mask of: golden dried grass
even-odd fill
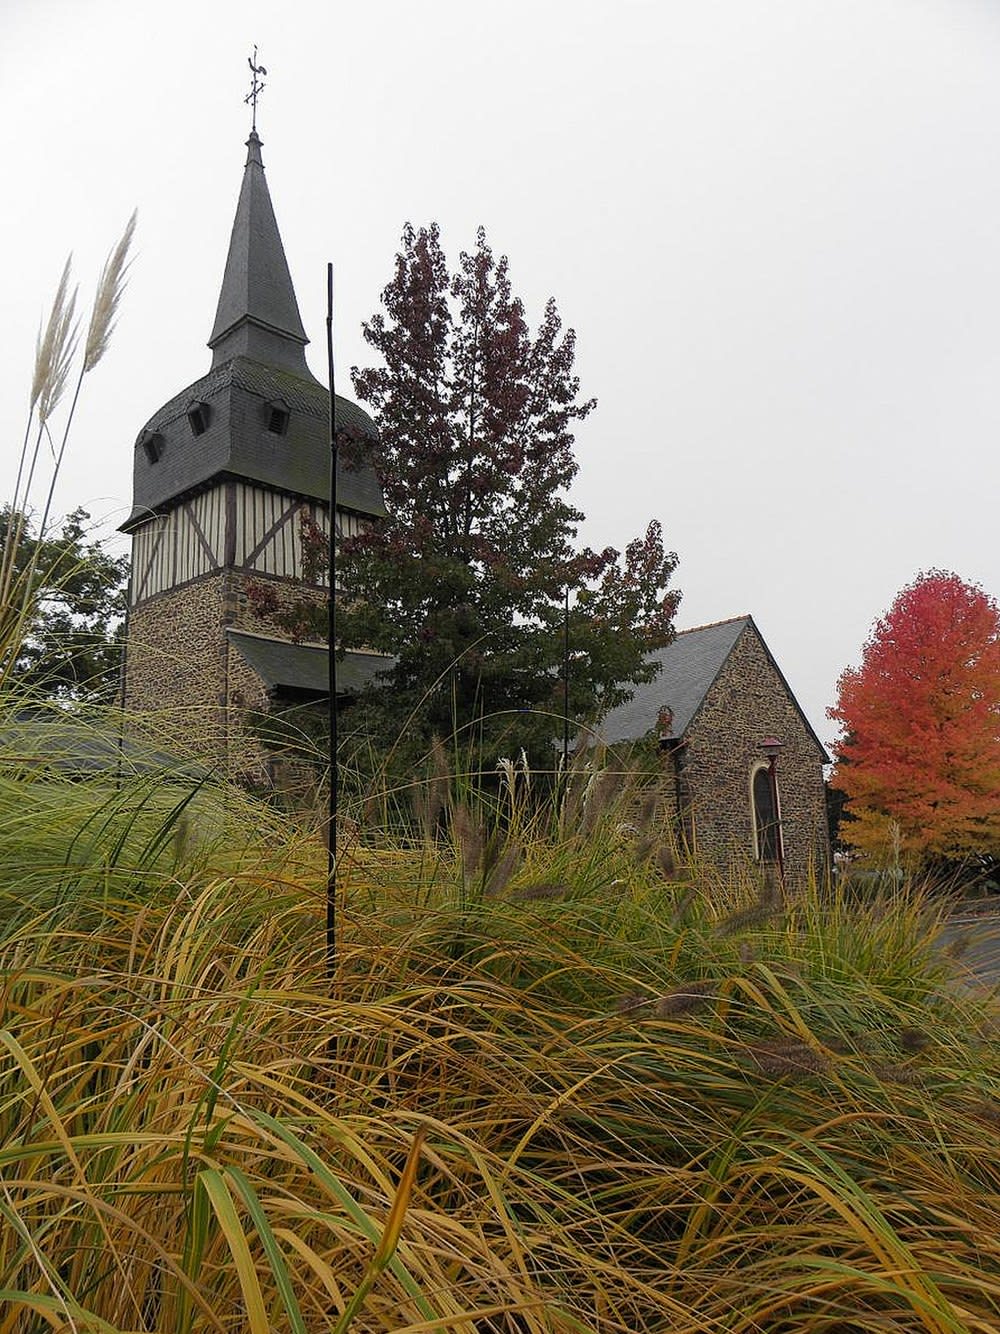
[[[0,1329],[145,1330],[582,1331],[992,1330],[1000,1318],[1000,1155],[992,1148],[1000,1079],[986,1008],[945,988],[945,968],[933,951],[934,914],[908,898],[866,914],[816,894],[733,936],[718,931],[754,885],[715,905],[694,881],[683,915],[653,865],[610,893],[565,882],[558,897],[507,894],[473,903],[457,894],[461,861],[359,846],[342,867],[343,944],[332,988],[324,973],[322,847],[233,792],[108,788],[21,775],[0,786],[0,853],[12,855],[0,901]]]

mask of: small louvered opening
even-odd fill
[[[193,434],[198,437],[207,430],[211,416],[211,410],[208,404],[201,402],[192,402],[187,409],[187,417]]]
[[[158,432],[145,431],[140,437],[140,442],[149,463],[154,464],[158,462],[164,452],[164,437]]]
[[[282,437],[287,431],[290,418],[290,412],[287,404],[280,398],[267,401],[264,405],[264,422],[268,432]]]

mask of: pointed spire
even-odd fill
[[[247,142],[248,153],[213,330],[208,345],[213,351],[213,368],[239,355],[309,376],[303,349],[307,342],[264,174],[260,139],[254,128]]]

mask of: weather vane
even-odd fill
[[[257,47],[255,43],[252,59],[248,57],[248,63],[252,72],[251,92],[244,98],[245,104],[252,105],[252,132],[256,133],[256,117],[257,101],[260,94],[266,86],[258,76],[263,76],[267,74],[266,68],[257,64]]]

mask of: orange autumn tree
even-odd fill
[[[861,667],[847,669],[840,678],[838,703],[828,714],[842,725],[844,735],[834,748],[836,764],[831,783],[847,795],[850,820],[842,829],[843,839],[874,858],[896,848],[910,863],[1000,856],[1000,607],[986,592],[951,573],[931,569],[901,591],[864,646]]]

